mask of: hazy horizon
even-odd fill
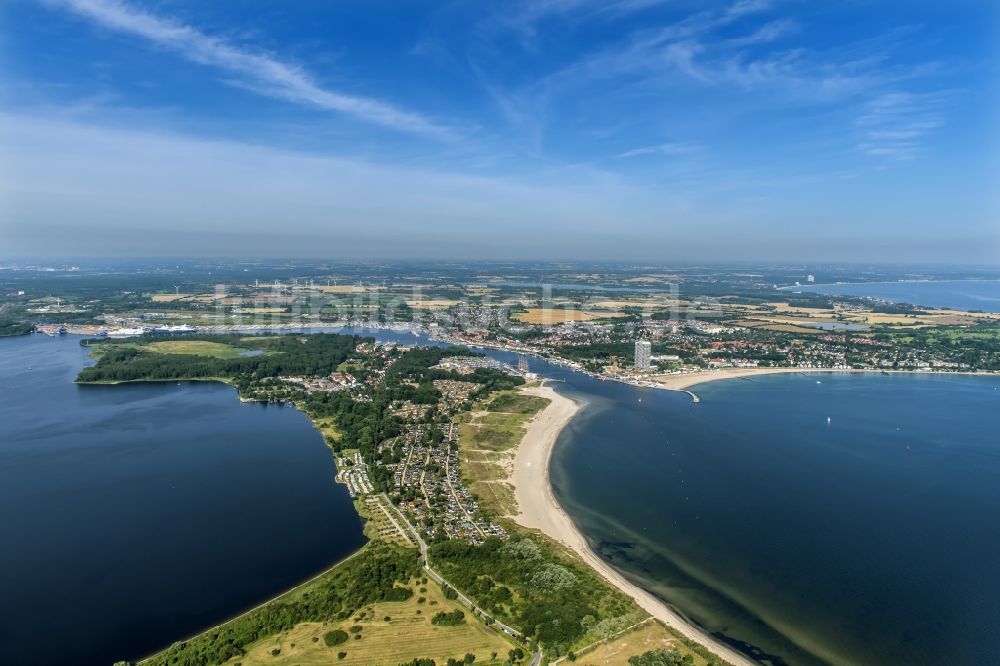
[[[574,0],[431,6],[372,3],[309,4],[122,0],[14,0],[0,9],[4,27],[0,66],[0,256],[139,256],[539,260],[959,263],[996,264],[1000,259],[997,8],[988,2],[816,6],[775,0],[735,0],[730,3]]]

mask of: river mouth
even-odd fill
[[[999,503],[1000,454],[993,436],[1000,424],[1000,391],[995,378],[909,375],[780,375],[716,382],[699,387],[699,406],[683,394],[603,382],[533,358],[531,368],[562,381],[552,385],[587,404],[554,447],[551,476],[557,496],[597,552],[635,582],[658,595],[718,638],[769,664],[988,663],[1000,618],[1000,583],[994,582],[993,563],[1000,558],[1000,533],[991,517]],[[32,337],[3,342],[50,345],[39,355],[26,348],[0,356],[0,379],[18,388],[25,398],[0,407],[4,434],[0,470],[0,519],[16,527],[0,552],[0,621],[25,642],[9,641],[0,659],[4,663],[101,663],[144,655],[282,591],[361,545],[360,523],[341,486],[332,483],[330,456],[305,417],[291,408],[239,405],[231,388],[202,383],[81,387],[71,384],[84,358],[76,339]],[[166,465],[136,443],[149,438],[150,413],[185,421],[180,395],[194,395],[197,408],[210,415],[182,436],[164,439],[152,450],[181,451]],[[250,447],[237,429],[212,427],[231,406],[236,425],[275,436]],[[182,620],[185,626],[129,622],[115,613],[162,611]],[[36,620],[64,607],[67,589],[76,601],[72,626],[42,626]],[[275,454],[287,459],[289,441],[303,444],[302,470],[274,474]],[[48,494],[18,486],[18,464],[45,471]],[[135,506],[120,492],[137,478],[154,487],[150,502]],[[80,479],[88,455],[118,471],[89,484]],[[117,438],[75,450],[71,438],[91,430],[120,432]],[[18,502],[29,502],[57,517],[34,532]],[[79,567],[67,557],[98,538],[102,560]],[[191,480],[199,503],[170,502],[178,478]],[[76,642],[73,655],[60,643],[50,655],[36,648],[59,630]],[[32,422],[26,403],[77,409]],[[367,329],[376,338],[427,344],[425,336]],[[106,506],[103,522],[66,507],[82,497],[82,506]],[[244,601],[225,596],[251,579],[266,582]],[[289,496],[285,478],[309,479],[310,493]],[[262,574],[244,570],[262,554],[276,559]],[[194,586],[205,582],[229,586],[217,597]],[[119,602],[93,602],[94,590],[111,590]],[[290,549],[302,574],[286,576]],[[199,516],[193,532],[186,529],[185,516]],[[261,427],[278,414],[277,432]],[[29,590],[22,571],[37,571]],[[149,575],[167,562],[164,578]],[[488,351],[506,362],[517,355]],[[221,507],[203,522],[206,506]],[[106,498],[95,505],[87,492]]]
[[[789,374],[700,385],[700,405],[681,394],[619,386],[597,386],[603,396],[566,428],[553,456],[552,477],[558,498],[599,554],[640,585],[659,596],[709,632],[767,664],[988,664],[1000,622],[1000,585],[991,572],[1000,554],[1000,528],[983,518],[1000,506],[1000,449],[993,435],[1000,426],[1000,391],[994,377]]]

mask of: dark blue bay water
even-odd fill
[[[602,557],[710,631],[773,664],[996,664],[1000,629],[1000,393],[1000,378],[949,376],[816,375],[781,375],[706,384],[696,388],[703,401],[695,406],[686,395],[568,377],[563,390],[589,404],[562,434],[554,452],[552,475],[558,498]]]
[[[765,376],[704,384],[695,388],[702,400],[696,406],[686,394],[603,382],[533,357],[530,369],[556,380],[555,388],[585,405],[561,435],[553,454],[551,473],[555,494],[596,551],[625,575],[716,636],[765,663],[799,665],[952,666],[1000,664],[1000,574],[1000,377],[808,373]],[[427,343],[426,338],[357,330],[380,338]],[[514,364],[516,354],[481,349],[491,356]]]
[[[594,379],[533,358],[532,369],[559,381],[556,389],[586,404],[557,443],[551,470],[556,494],[598,553],[627,575],[724,640],[774,664],[995,664],[1000,630],[1000,436],[1000,379],[962,376],[780,375],[702,385],[697,406],[684,394],[637,388]],[[70,382],[85,359],[75,340],[37,337],[0,341],[0,522],[0,663],[101,663],[142,654],[190,634],[297,582],[361,545],[360,526],[342,487],[333,484],[331,458],[305,418],[290,408],[239,405],[231,389],[207,384],[77,387]],[[423,336],[355,328],[351,332],[409,344],[428,344]],[[515,362],[516,355],[487,351],[493,357]]]
[[[118,659],[134,659],[197,632],[289,588],[356,550],[364,542],[360,522],[343,487],[332,482],[335,471],[329,452],[304,415],[291,408],[240,404],[233,390],[218,384],[184,383],[83,387],[71,382],[86,360],[78,338],[36,336],[0,340],[0,616],[0,664],[109,664]]]
[[[794,289],[826,294],[870,297],[893,302],[906,303],[928,307],[939,307],[960,310],[978,310],[988,312],[1000,312],[1000,280],[953,280],[947,281],[855,283],[810,285]]]

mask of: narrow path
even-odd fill
[[[428,546],[415,528],[398,512],[398,508],[391,504],[384,492],[381,496],[389,505],[416,540],[419,548],[424,569],[430,578],[440,585],[451,588],[457,595],[458,600],[475,614],[479,616],[488,624],[496,627],[511,637],[522,643],[528,640],[522,633],[500,621],[478,606],[470,599],[463,594],[430,566],[428,556]],[[538,648],[531,664],[540,664],[541,652]]]
[[[452,482],[450,478],[450,468],[449,455],[445,455],[445,479],[448,485],[449,490],[458,507],[481,536],[485,539],[486,535],[476,522],[457,496]]]
[[[402,528],[397,522],[393,515],[384,503],[386,499],[384,495],[378,495],[376,498],[376,502],[381,510],[397,531],[400,536],[410,545],[415,546],[415,543],[407,531]]]

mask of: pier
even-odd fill
[[[699,396],[692,391],[690,390],[684,389],[683,391],[689,395],[692,399],[693,403],[696,404],[700,403],[700,399]]]

